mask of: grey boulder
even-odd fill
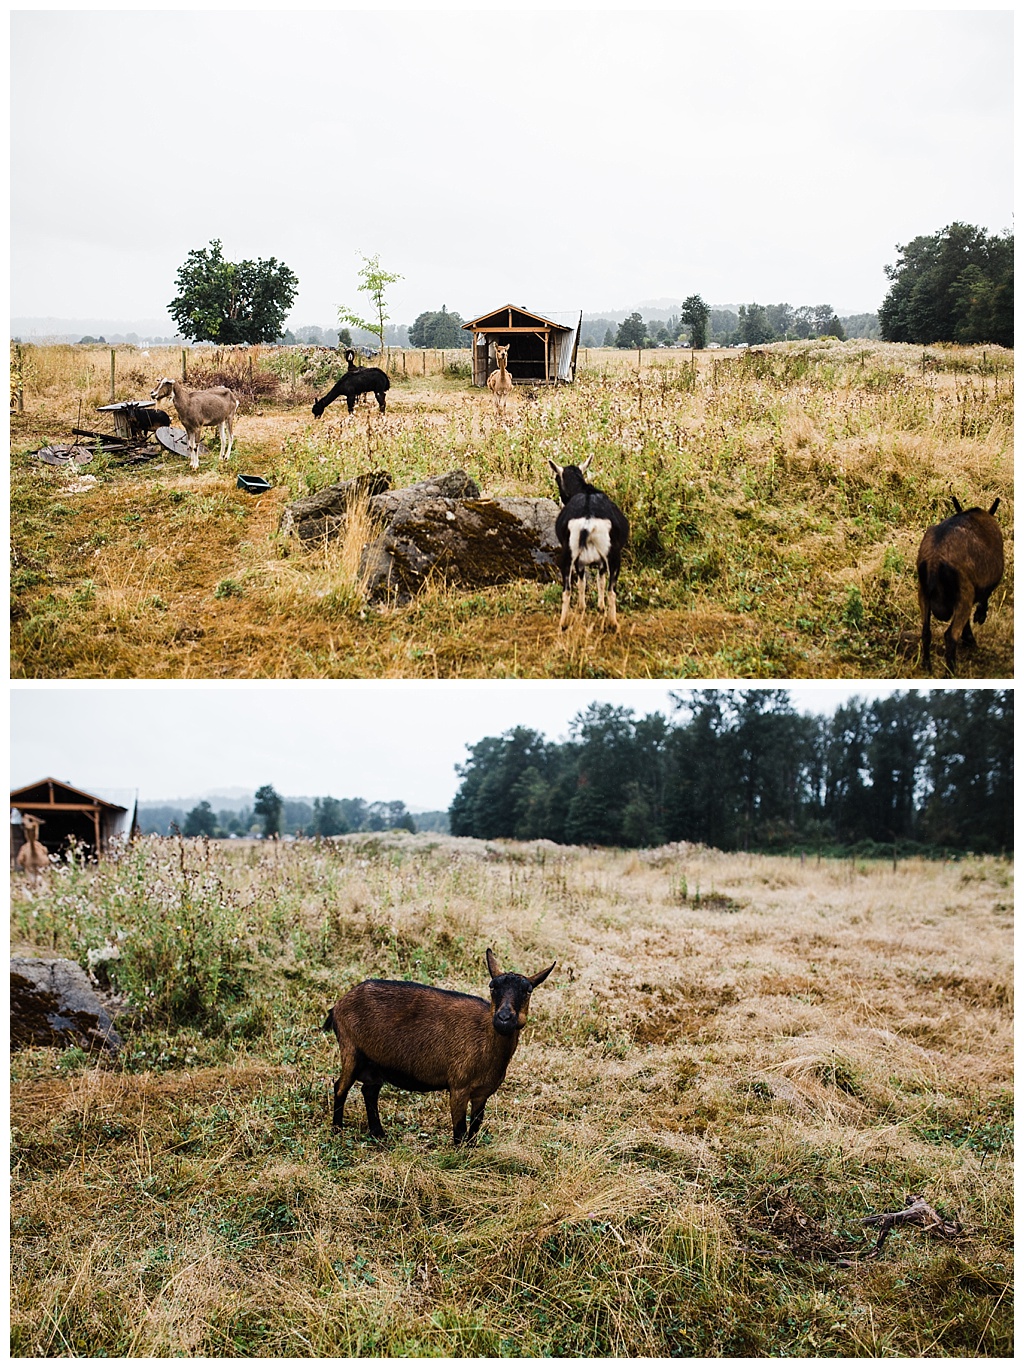
[[[66,959],[39,959],[20,956],[11,956],[11,1050],[33,1045],[79,1046],[86,1049],[102,1048],[115,1053],[122,1042],[105,1007],[93,989],[86,973],[77,963]]]

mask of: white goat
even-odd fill
[[[507,362],[509,346],[495,343],[494,352],[498,368],[487,377],[487,384],[495,400],[496,409],[499,415],[504,415],[507,399],[513,388],[513,381],[507,369]]]
[[[222,459],[230,459],[233,440],[233,422],[239,406],[239,399],[230,389],[222,386],[207,390],[192,391],[179,382],[163,377],[151,392],[151,399],[157,401],[170,396],[186,432],[191,468],[195,471],[199,466],[198,449],[202,427],[218,426]]]

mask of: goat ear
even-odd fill
[[[989,510],[989,515],[994,515],[1001,501],[1000,497],[997,497],[991,506]]]
[[[534,987],[538,986],[546,979],[556,966],[557,962],[553,962],[550,967],[529,978],[529,980]]]
[[[593,453],[590,454],[579,468],[582,475],[586,473],[593,459]]]
[[[953,505],[956,513],[958,514],[963,512],[962,506],[958,500],[955,495],[951,495]]]
[[[549,465],[554,472],[557,478],[563,473],[564,467],[560,466],[549,457],[547,459]]]
[[[501,970],[490,948],[486,950],[486,961],[488,970],[492,978],[496,978],[501,976]]]

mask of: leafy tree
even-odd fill
[[[690,326],[690,346],[695,349],[704,349],[707,344],[707,331],[711,310],[699,295],[690,295],[683,303],[681,309],[681,321]]]
[[[881,337],[878,313],[868,313],[866,314],[851,315],[840,320],[847,338],[856,339],[877,339]]]
[[[765,315],[774,338],[787,338],[793,325],[793,317],[794,311],[788,303],[765,305]]]
[[[814,307],[813,313],[815,334],[820,337],[832,336],[844,341],[846,336],[843,326],[830,303]]]
[[[379,255],[369,257],[363,256],[363,265],[358,274],[360,282],[358,289],[369,296],[375,316],[375,321],[367,321],[343,305],[338,308],[339,324],[360,328],[376,335],[379,340],[379,350],[383,353],[385,344],[385,325],[389,318],[385,295],[388,287],[401,279],[401,275],[388,272],[380,266]]]
[[[442,307],[442,311],[421,313],[410,328],[408,338],[410,346],[440,349],[459,349],[471,346],[471,335],[463,330],[463,320],[458,313],[448,313],[446,307]]]
[[[208,801],[202,801],[187,814],[183,829],[183,835],[187,837],[207,836],[213,838],[221,834],[218,828],[217,818]]]
[[[369,804],[366,809],[365,830],[377,832],[398,829],[404,829],[414,833],[416,829],[415,822],[402,801],[380,801]]]
[[[314,799],[314,833],[322,837],[328,837],[343,834],[349,830],[343,814],[341,803],[333,797],[328,797]]]
[[[615,336],[615,331],[610,327],[606,329],[603,344],[603,346],[608,347],[616,345]]]
[[[883,339],[924,344],[939,342],[988,342],[1013,347],[1013,234],[990,236],[982,229],[956,221],[933,235],[918,237],[898,248],[899,260],[884,269],[891,286],[878,312]]]
[[[281,335],[283,323],[298,289],[298,279],[288,267],[275,259],[230,263],[223,258],[221,241],[213,239],[208,248],[192,250],[176,274],[177,294],[167,308],[182,335],[194,341],[207,340],[223,345],[273,342]]]
[[[772,341],[775,335],[771,326],[765,306],[754,303],[739,306],[738,327],[741,340],[752,346]]]
[[[266,785],[259,788],[256,793],[253,808],[254,815],[261,818],[263,822],[263,834],[268,839],[276,837],[280,834],[281,816],[284,801],[271,785]]]
[[[619,348],[642,348],[646,338],[646,329],[643,318],[639,312],[633,312],[619,325],[615,340],[615,346]]]

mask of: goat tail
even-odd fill
[[[321,1029],[325,1033],[332,1033],[334,1029],[333,1006],[327,1013],[325,1020]]]
[[[586,527],[582,527],[579,533],[578,546],[580,552],[582,552],[587,545],[589,534],[589,529]]]

